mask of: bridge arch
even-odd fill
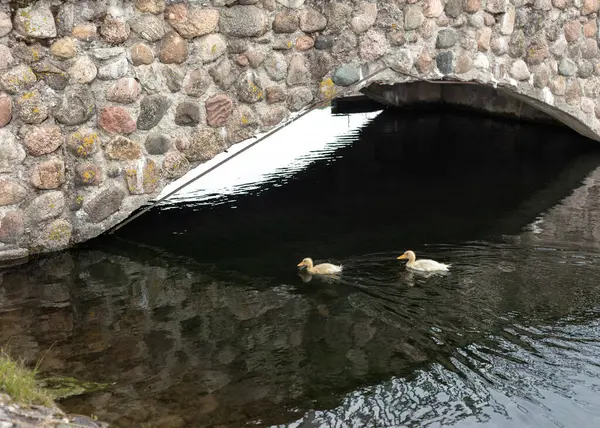
[[[214,0],[201,3],[190,0],[16,0],[0,7],[0,210],[0,258],[14,258],[32,253],[58,250],[99,235],[121,221],[194,166],[216,156],[232,144],[269,129],[319,99],[330,97],[384,66],[389,68],[354,88],[386,104],[399,105],[411,82],[450,80],[482,84],[493,96],[508,94],[522,114],[525,105],[544,112],[596,141],[600,135],[600,68],[597,25],[598,1],[543,0],[534,2],[519,0],[397,0],[328,2],[320,0]],[[415,100],[470,100],[468,87],[428,86],[411,85]],[[479,101],[490,99],[485,91],[479,93]],[[488,102],[474,105],[485,110]]]

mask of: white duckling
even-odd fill
[[[305,258],[296,266],[301,267],[305,267],[307,272],[311,274],[318,275],[328,275],[340,273],[342,270],[342,266],[334,265],[329,263],[325,263],[314,265],[312,258]]]
[[[442,271],[447,272],[451,266],[450,264],[444,264],[433,260],[425,259],[416,260],[416,256],[414,252],[409,250],[405,252],[400,256],[396,259],[408,259],[406,266],[407,268],[415,271],[424,272],[440,272]]]

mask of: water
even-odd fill
[[[329,118],[326,109],[311,116],[316,122],[332,120],[326,131],[339,136],[311,137],[309,153],[284,150],[308,135],[300,132],[267,144],[281,144],[280,163],[266,162],[259,146],[247,153],[255,162],[234,164],[222,180],[200,181],[185,194],[136,220],[114,236],[96,240],[72,251],[44,257],[3,271],[0,287],[0,343],[7,344],[13,354],[41,363],[42,373],[111,384],[108,388],[64,399],[60,404],[70,412],[93,414],[120,427],[229,427],[252,426],[305,427],[564,427],[600,425],[600,150],[569,131],[438,111],[408,115],[386,112],[358,116]],[[449,275],[429,277],[409,273],[396,257],[405,250],[454,265]],[[345,264],[342,279],[329,281],[298,274],[295,265],[305,256]]]

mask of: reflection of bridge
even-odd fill
[[[161,0],[143,0],[112,2],[56,2],[21,0],[10,4],[20,10],[10,11],[8,4],[1,7],[2,36],[16,42],[1,53],[0,136],[0,254],[5,258],[64,248],[98,235],[119,222],[192,167],[215,156],[234,143],[271,128],[315,100],[328,97],[382,66],[390,66],[363,92],[393,105],[407,102],[440,100],[520,116],[540,116],[534,110],[541,110],[586,135],[598,139],[600,124],[596,103],[599,93],[596,0],[577,5],[553,4],[515,6],[506,0],[476,1],[442,0],[358,2],[323,2],[319,0],[284,0],[246,1],[232,6],[216,0],[211,8],[180,2],[167,5]],[[476,82],[486,87],[485,92],[443,89],[434,85],[416,92],[395,85],[424,79]],[[503,96],[490,100],[490,87],[497,87]]]
[[[113,389],[65,400],[70,411],[96,415],[119,426],[218,426],[240,426],[242,422],[259,420],[265,424],[287,423],[300,418],[308,409],[331,410],[315,414],[318,421],[338,422],[343,417],[368,417],[390,423],[431,418],[454,422],[472,413],[504,410],[474,381],[446,372],[444,384],[435,380],[435,372],[462,364],[457,370],[474,369],[474,364],[465,345],[485,341],[487,347],[493,346],[491,336],[511,320],[502,316],[507,307],[527,313],[543,308],[553,320],[577,309],[593,308],[600,299],[600,289],[590,290],[576,282],[565,292],[564,280],[582,272],[565,264],[560,275],[540,275],[542,252],[523,249],[516,253],[502,246],[488,255],[494,269],[483,268],[481,250],[472,253],[480,261],[477,267],[459,274],[459,288],[440,288],[432,295],[423,288],[369,286],[362,289],[345,285],[310,288],[276,287],[266,278],[225,275],[210,266],[139,247],[119,249],[114,242],[111,248],[61,253],[3,272],[0,290],[0,343],[9,343],[11,351],[33,362],[42,359],[42,372],[62,374],[92,381],[117,383]],[[456,411],[464,390],[477,392],[480,401],[463,412]],[[506,285],[506,271],[523,279],[517,297],[514,288]],[[369,394],[351,392],[372,385]],[[423,406],[435,408],[434,413],[422,414]],[[377,410],[381,405],[390,407],[384,413]],[[445,402],[436,394],[448,394]],[[495,269],[501,258],[503,270]],[[458,249],[464,258],[467,247]],[[389,381],[393,376],[406,381]]]
[[[427,358],[424,351],[407,344],[405,328],[372,320],[359,310],[325,296],[304,296],[267,288],[259,291],[233,283],[217,282],[200,267],[164,254],[142,253],[139,260],[113,253],[84,251],[72,256],[67,253],[34,263],[25,270],[4,273],[3,301],[0,305],[0,344],[9,341],[12,351],[33,361],[44,355],[42,370],[64,373],[88,379],[103,379],[118,382],[114,391],[70,399],[67,406],[83,413],[93,413],[113,422],[120,416],[119,426],[137,426],[146,420],[161,421],[185,419],[186,425],[209,426],[221,423],[236,424],[243,420],[257,418],[274,423],[288,421],[295,416],[292,407],[302,409],[309,405],[309,397],[323,391],[322,399],[335,399],[337,393],[364,382],[371,376],[385,378]],[[241,283],[257,282],[247,278],[238,278]],[[370,366],[368,377],[365,364]]]

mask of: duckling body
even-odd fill
[[[314,265],[312,258],[305,258],[296,266],[301,267],[306,267],[306,271],[314,275],[330,275],[340,273],[342,270],[342,266],[340,266],[328,263],[324,263],[316,265]]]
[[[408,259],[406,266],[407,268],[415,271],[424,272],[447,272],[451,266],[450,264],[446,264],[440,263],[436,261],[428,259],[424,259],[416,260],[416,256],[414,252],[409,250],[396,259]]]

